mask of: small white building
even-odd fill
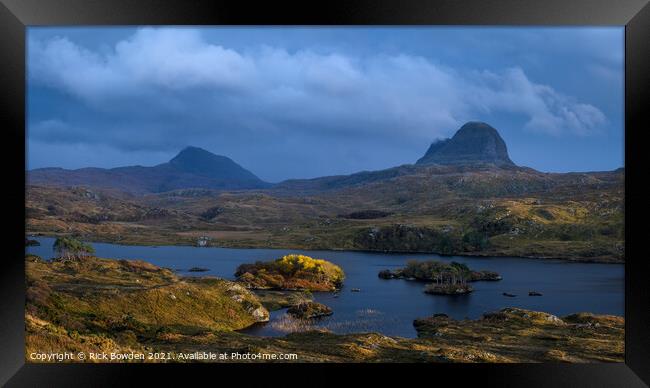
[[[197,246],[201,247],[205,247],[207,246],[210,239],[206,236],[200,236],[197,240]]]

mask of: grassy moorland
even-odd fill
[[[621,317],[576,314],[561,318],[544,313],[511,308],[485,315],[482,319],[458,321],[439,315],[414,321],[419,338],[409,339],[366,333],[340,335],[321,330],[316,330],[307,323],[295,326],[298,331],[282,337],[271,338],[250,336],[235,331],[268,318],[268,313],[260,301],[273,308],[290,305],[305,304],[308,294],[261,291],[260,297],[237,283],[215,278],[181,278],[170,271],[141,261],[112,260],[87,257],[81,260],[44,261],[35,256],[26,256],[27,289],[26,312],[26,355],[35,352],[179,352],[188,353],[209,351],[234,352],[295,353],[299,358],[293,362],[580,362],[622,362],[624,353],[624,322]],[[149,362],[165,362],[160,359]]]
[[[333,249],[499,256],[546,257],[585,261],[620,262],[624,261],[624,171],[554,174],[516,167],[403,166],[388,170],[306,180],[287,181],[264,190],[226,191],[190,189],[143,195],[134,195],[114,190],[89,189],[78,187],[52,187],[28,186],[26,203],[28,233],[51,235],[75,235],[87,240],[149,245],[181,244],[194,245],[201,236],[207,237],[209,246],[308,249]]]
[[[239,284],[216,278],[179,278],[170,270],[157,267],[144,261],[102,259],[89,257],[79,260],[44,261],[36,256],[26,256],[27,291],[26,319],[27,327],[27,350],[50,351],[56,352],[64,349],[80,351],[104,348],[117,349],[143,349],[142,339],[153,339],[172,334],[194,335],[206,331],[230,331],[245,328],[255,323],[268,320],[269,315],[256,296]]]

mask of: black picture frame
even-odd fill
[[[10,248],[2,263],[0,287],[0,384],[11,386],[88,386],[115,385],[153,374],[165,382],[182,381],[185,386],[198,377],[213,379],[211,384],[223,385],[227,374],[245,379],[245,386],[269,378],[270,373],[280,373],[279,379],[290,379],[297,371],[313,378],[295,378],[302,385],[329,382],[337,385],[342,379],[341,373],[366,379],[399,384],[418,384],[415,379],[424,377],[426,382],[458,381],[501,386],[643,386],[650,383],[650,293],[647,278],[650,259],[641,251],[645,230],[642,223],[647,219],[643,201],[647,201],[644,132],[648,131],[646,111],[650,105],[650,7],[647,0],[545,0],[488,0],[400,1],[378,0],[291,3],[238,1],[124,0],[0,0],[0,100],[3,141],[2,154],[4,170],[5,245]],[[625,251],[625,363],[574,365],[556,364],[402,365],[398,374],[391,371],[398,365],[268,365],[210,364],[206,365],[26,364],[24,352],[24,324],[25,282],[22,238],[25,232],[24,195],[25,179],[25,26],[48,25],[357,25],[625,25]]]

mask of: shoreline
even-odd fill
[[[455,254],[449,255],[434,252],[418,251],[389,251],[358,249],[348,249],[334,248],[314,249],[290,247],[229,246],[220,246],[210,245],[202,247],[181,242],[164,244],[150,244],[143,242],[125,243],[107,239],[95,238],[81,240],[92,243],[101,243],[128,246],[150,247],[154,248],[159,247],[183,247],[206,248],[229,249],[247,250],[254,249],[277,250],[297,250],[309,252],[322,251],[376,253],[391,255],[418,254],[437,255],[443,258],[459,257],[464,258],[477,258],[481,259],[500,258],[527,259],[538,260],[559,261],[568,263],[601,264],[625,264],[625,260],[613,260],[594,258],[567,258],[547,256],[523,255],[519,256],[507,255],[501,255],[494,253]],[[35,233],[26,231],[26,236],[31,237],[37,237],[56,238],[62,236],[69,236],[69,234],[59,234],[47,235],[40,232]]]
[[[615,362],[623,357],[625,316],[581,312],[558,315],[543,311],[514,307],[505,307],[489,310],[479,317],[458,319],[439,313],[422,313],[409,321],[416,333],[415,337],[384,334],[376,329],[339,333],[313,326],[297,327],[277,336],[254,333],[255,327],[264,323],[253,314],[265,305],[255,293],[222,279],[185,281],[160,271],[160,267],[143,265],[131,260],[126,265],[107,258],[90,258],[95,261],[89,266],[78,266],[78,270],[88,275],[83,282],[69,284],[70,275],[62,263],[26,262],[26,275],[34,281],[30,285],[35,290],[51,288],[57,297],[53,299],[31,297],[26,303],[26,348],[33,351],[45,340],[68,341],[61,345],[81,347],[88,352],[96,350],[93,339],[99,336],[107,338],[114,349],[139,352],[149,346],[158,351],[176,352],[201,351],[213,348],[262,348],[275,352],[296,352],[305,361],[386,361],[387,357],[395,361],[528,362],[560,361],[577,362]],[[223,314],[204,321],[201,314],[196,315],[194,324],[202,328],[201,333],[179,327],[177,323],[187,318],[183,312],[187,306],[199,307],[199,311],[213,311],[215,297],[236,315]],[[124,309],[131,318],[119,321],[121,325],[102,328],[93,327],[94,319],[116,320]],[[160,316],[133,301],[156,301],[157,308],[169,312]],[[42,311],[71,317],[72,321],[59,324]],[[79,303],[88,303],[93,315],[76,314]],[[117,279],[122,282],[116,293],[105,294],[104,286],[114,287]],[[77,337],[67,336],[75,327],[89,328]],[[90,278],[99,265],[108,277]],[[81,293],[64,286],[87,287]],[[270,324],[271,310],[265,308],[267,320],[265,324]],[[138,289],[125,288],[138,283]],[[476,341],[489,336],[491,341]]]

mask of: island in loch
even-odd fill
[[[383,270],[379,272],[378,276],[383,279],[401,279],[425,281],[429,283],[424,288],[424,293],[443,295],[454,295],[470,293],[474,289],[467,283],[478,281],[497,281],[503,279],[500,275],[493,271],[473,271],[466,264],[455,262],[449,264],[437,261],[422,261],[413,260],[408,262],[406,267],[394,271],[388,270]]]

